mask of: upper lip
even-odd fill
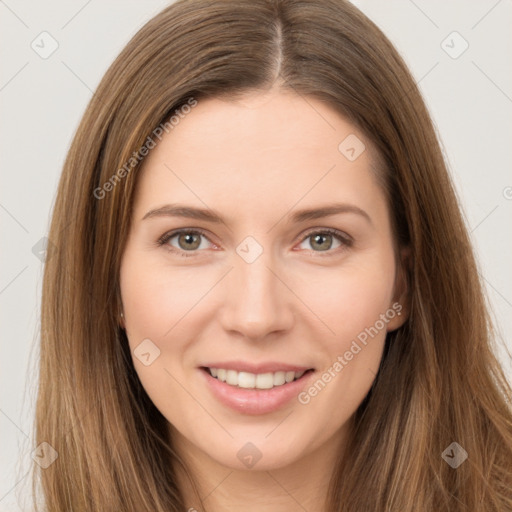
[[[234,370],[238,372],[246,372],[255,374],[270,373],[281,371],[285,371],[304,372],[313,368],[309,366],[304,366],[278,362],[272,362],[274,361],[258,363],[239,361],[222,361],[218,362],[208,363],[200,366],[206,368],[219,368],[229,370]]]

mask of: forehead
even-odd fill
[[[298,201],[305,207],[310,203],[350,200],[363,208],[381,195],[372,170],[371,144],[359,130],[322,101],[293,94],[274,91],[270,93],[252,93],[233,102],[229,99],[211,98],[200,100],[162,139],[146,158],[138,186],[136,207],[156,206],[172,201],[187,201],[202,207],[220,205],[225,209],[232,207],[249,215],[262,215],[262,211],[288,208]]]
[[[286,151],[300,155],[313,152],[318,157],[318,153],[337,153],[339,143],[349,135],[356,135],[360,139],[364,138],[357,128],[351,124],[324,102],[316,99],[288,92],[273,91],[268,93],[257,92],[248,94],[241,99],[215,98],[202,99],[186,114],[181,114],[179,122],[172,130],[172,146],[184,145],[184,149],[194,149],[209,150],[212,154],[229,149],[230,155],[237,155],[243,163],[249,150],[256,150],[260,153]]]

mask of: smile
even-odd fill
[[[291,402],[307,385],[314,378],[315,372],[313,368],[292,366],[279,363],[274,364],[256,365],[246,363],[234,362],[208,366],[202,366],[198,369],[213,397],[221,404],[239,413],[250,415],[260,415],[275,412]],[[225,368],[228,364],[232,368]]]
[[[301,377],[306,371],[281,371],[262,373],[257,374],[248,372],[219,368],[207,368],[211,376],[231,386],[249,389],[270,389],[292,382]]]

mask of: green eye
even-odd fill
[[[329,252],[333,249],[337,249],[341,247],[350,247],[353,243],[349,236],[339,231],[329,228],[330,229],[319,230],[308,233],[301,243],[302,244],[309,240],[311,240],[309,244],[311,249],[305,248],[308,250],[312,250],[315,252]],[[333,243],[337,242],[339,244],[333,247]]]
[[[167,248],[173,252],[176,252],[185,257],[193,256],[197,249],[199,249],[201,245],[201,237],[207,238],[204,232],[197,230],[184,229],[184,230],[177,231],[165,234],[159,239],[158,244],[159,246],[167,245]],[[172,245],[168,242],[175,238],[177,239],[178,246]],[[185,254],[189,252],[192,254]]]
[[[212,243],[203,231],[196,229],[183,229],[164,234],[158,241],[158,246],[166,246],[167,249],[184,257],[194,256],[200,250],[208,248],[207,246],[201,247],[202,242],[201,237],[204,237],[211,245]],[[303,248],[317,253],[326,253],[330,254],[341,247],[350,247],[354,241],[343,232],[330,228],[320,230],[312,231],[302,239],[301,245],[310,240],[309,247]],[[169,243],[172,239],[176,239],[177,245]]]

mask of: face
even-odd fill
[[[131,229],[122,261],[120,279],[125,327],[136,371],[148,395],[167,420],[178,444],[213,462],[231,468],[277,469],[338,441],[374,381],[381,359],[386,333],[400,326],[405,318],[400,299],[389,211],[382,191],[371,168],[370,142],[355,128],[324,103],[292,93],[274,92],[248,95],[243,101],[201,100],[147,155],[136,193]]]

